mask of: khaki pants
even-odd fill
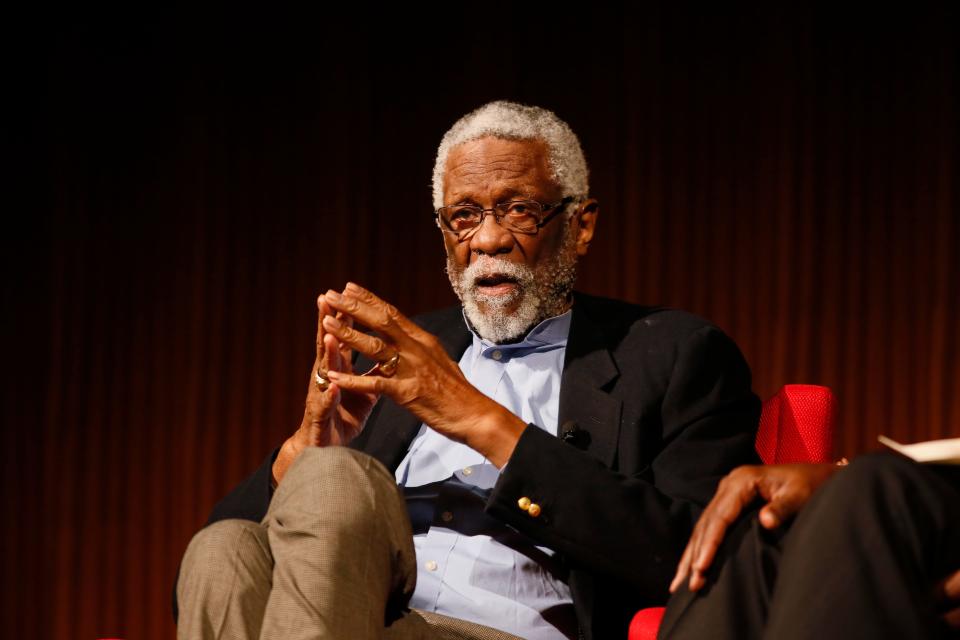
[[[275,494],[264,521],[224,520],[206,527],[193,538],[183,558],[177,592],[179,607],[178,639],[183,640],[325,639],[354,640],[381,638],[389,640],[517,640],[515,636],[480,625],[427,612],[409,611],[386,625],[385,612],[399,611],[416,587],[416,558],[405,504],[392,476],[379,462],[364,454],[344,447],[308,448],[294,462]]]

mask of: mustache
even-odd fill
[[[481,255],[459,274],[462,283],[469,286],[476,285],[479,280],[488,280],[495,277],[504,277],[521,283],[532,282],[534,275],[533,270],[525,265],[503,259],[485,255]]]

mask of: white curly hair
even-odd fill
[[[457,145],[487,136],[510,140],[541,140],[546,144],[548,151],[548,162],[552,177],[561,188],[563,197],[571,196],[577,198],[587,197],[589,190],[587,164],[577,136],[567,124],[547,109],[502,100],[488,103],[460,118],[444,135],[438,149],[433,174],[433,203],[435,209],[443,206],[444,176],[448,154]]]

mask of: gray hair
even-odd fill
[[[569,126],[552,112],[544,108],[507,101],[495,101],[482,106],[459,119],[445,134],[438,148],[433,175],[433,199],[434,209],[443,206],[443,183],[448,155],[451,149],[463,143],[488,136],[510,140],[540,140],[546,144],[548,152],[548,165],[551,171],[551,176],[561,188],[563,197],[587,197],[589,190],[587,164],[578,139]]]

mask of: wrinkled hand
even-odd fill
[[[499,467],[506,464],[526,424],[506,409],[486,396],[468,382],[457,364],[449,357],[437,338],[419,327],[392,306],[358,285],[349,283],[341,295],[331,291],[324,296],[331,307],[339,312],[338,317],[327,315],[323,320],[324,329],[343,344],[382,364],[399,352],[400,358],[395,374],[388,378],[380,375],[361,376],[342,369],[330,371],[330,379],[345,391],[373,395],[385,394],[443,435],[468,445]],[[356,330],[343,319],[352,319],[378,333],[377,337]]]
[[[743,466],[735,469],[720,482],[717,492],[697,522],[690,540],[682,556],[675,576],[670,586],[670,593],[675,593],[689,576],[689,591],[697,591],[705,585],[705,573],[710,566],[728,528],[739,516],[745,507],[759,496],[768,502],[759,513],[760,525],[772,530],[800,510],[817,488],[827,480],[839,467],[832,464],[791,464],[777,465]]]
[[[960,631],[960,569],[947,576],[936,585],[936,599],[947,611],[941,616],[947,626],[955,631]]]
[[[323,295],[318,298],[318,322],[316,338],[316,357],[310,373],[304,414],[300,427],[284,444],[273,466],[274,481],[279,483],[289,467],[304,448],[311,446],[332,446],[348,444],[361,430],[379,396],[373,393],[349,391],[332,384],[323,392],[315,382],[314,375],[317,370],[352,372],[352,353],[350,348],[325,331],[323,321],[327,317],[333,317],[334,312]],[[350,326],[351,320],[345,317],[344,322]]]

